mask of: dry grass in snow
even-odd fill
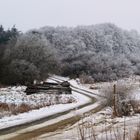
[[[5,116],[9,116],[13,114],[15,115],[20,113],[27,112],[34,109],[38,109],[43,107],[52,105],[57,104],[62,104],[71,103],[76,101],[72,95],[67,95],[63,94],[59,95],[53,94],[48,94],[42,93],[38,94],[26,95],[25,91],[26,87],[10,87],[6,88],[1,88],[0,91],[0,118],[4,117]]]
[[[112,108],[108,107],[95,114],[88,114],[85,116],[83,116],[83,118],[78,124],[77,131],[78,129],[78,139],[83,140],[139,140],[140,132],[140,114],[136,114],[132,116],[124,117],[120,117],[112,118]]]
[[[78,124],[78,129],[77,127],[78,133],[78,139],[83,140],[140,140],[140,77],[130,77],[132,78],[128,78],[117,81],[109,82],[95,83],[91,85],[88,85],[89,88],[94,90],[97,89],[101,95],[105,95],[107,99],[107,106],[111,107],[107,107],[103,110],[95,114],[88,114],[85,116],[83,116],[83,118]],[[113,114],[113,87],[114,83],[116,86],[116,93],[117,93],[115,102],[117,110],[118,116],[122,116],[120,117],[114,117]],[[131,111],[127,113],[126,110]]]

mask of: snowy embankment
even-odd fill
[[[90,102],[91,99],[88,97],[84,95],[80,94],[76,92],[72,92],[72,95],[60,95],[62,96],[61,101],[63,102],[60,104],[54,105],[49,106],[38,109],[35,109],[28,112],[19,114],[17,115],[13,115],[6,117],[1,118],[0,121],[0,129],[2,129],[6,128],[23,124],[31,122],[36,120],[40,120],[42,118],[48,117],[58,113],[67,111],[68,110],[76,108],[89,102]],[[34,96],[29,98],[24,95],[24,98],[20,96],[23,96],[23,94],[17,94],[21,92],[23,93],[24,87],[22,88],[17,88],[13,87],[15,88],[9,88],[9,89],[11,92],[10,96],[3,93],[2,95],[1,93],[0,101],[2,102],[11,103],[15,103],[19,104],[22,102],[32,105],[36,104],[40,104],[41,101],[41,104],[44,100],[45,101],[47,95],[43,96],[44,95],[36,95],[38,100],[39,101],[35,100]],[[66,103],[65,100],[67,100],[67,98],[71,98],[68,96],[70,96],[77,101],[70,103]],[[4,91],[5,89],[0,89]],[[62,104],[64,101],[65,103],[65,104]],[[5,91],[6,93],[7,91],[7,90]],[[52,98],[51,98],[52,100],[54,99]]]

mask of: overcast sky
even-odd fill
[[[49,25],[52,26],[67,26],[88,25],[109,22],[116,24],[116,25],[125,29],[135,29],[139,31],[140,33],[140,0],[0,0],[0,24],[1,24],[6,28],[11,27],[15,24],[18,29],[22,31],[26,31],[33,28],[38,28]]]

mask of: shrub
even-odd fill
[[[23,103],[22,104],[18,106],[18,112],[21,113],[27,112],[32,109],[31,108],[28,104]]]
[[[1,110],[5,111],[9,111],[9,107],[7,103],[0,103],[0,110],[3,111]]]
[[[132,111],[132,106],[128,96],[132,91],[133,89],[134,91],[134,87],[133,86],[129,84],[125,84],[125,82],[123,81],[118,81],[116,85],[115,103],[114,102],[114,85],[112,84],[108,84],[110,85],[101,88],[100,92],[105,96],[107,101],[107,105],[112,107],[115,104],[116,110],[118,115],[120,116],[125,115],[130,115],[130,114]]]
[[[16,84],[20,84],[25,85],[27,83],[33,83],[34,80],[39,78],[39,72],[35,65],[24,60],[15,60],[11,62],[12,63],[8,66],[9,76],[7,73],[8,78],[7,76],[7,80],[6,83],[10,83],[15,85]]]
[[[94,83],[94,79],[92,78],[93,77],[88,75],[84,73],[80,75],[79,78],[81,83],[86,84],[93,84]]]

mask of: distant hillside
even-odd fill
[[[115,24],[106,23],[102,24],[90,26],[80,26],[75,28],[59,27],[56,28],[52,27],[44,27],[37,31],[42,34],[43,34],[50,43],[52,48],[56,50],[56,54],[59,59],[62,69],[61,73],[67,76],[70,75],[79,75],[84,72],[85,73],[92,76],[96,81],[100,81],[100,80],[104,81],[109,80],[120,78],[134,73],[136,74],[140,74],[140,35],[135,31],[129,31],[123,30],[114,25]]]

